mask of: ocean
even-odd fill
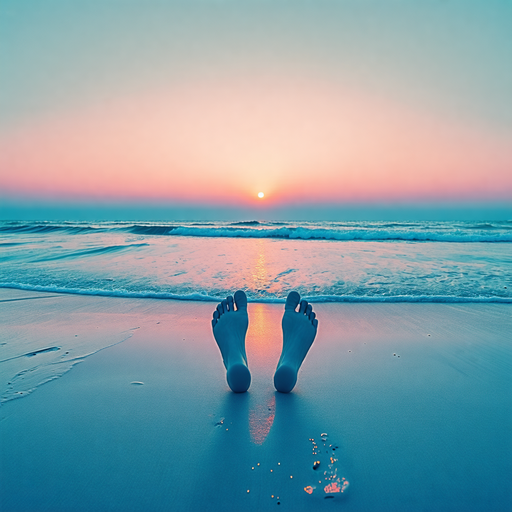
[[[238,289],[244,290],[251,302],[283,302],[292,288],[312,302],[512,302],[512,220],[487,222],[273,222],[255,220],[235,222],[0,222],[0,287],[37,291],[124,297],[219,301]]]

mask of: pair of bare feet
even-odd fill
[[[234,393],[243,393],[249,388],[251,381],[251,375],[248,368],[245,347],[245,338],[248,327],[247,298],[244,292],[240,290],[234,294],[234,298],[230,296],[219,304],[213,314],[212,324],[214,337],[219,347],[227,373],[227,382]],[[300,295],[293,290],[287,297],[282,323],[283,335],[283,348],[274,377],[274,385],[278,392],[289,393],[296,384],[298,371],[305,357],[315,338],[317,331],[318,321],[311,305],[304,300],[300,301]]]

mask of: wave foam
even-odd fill
[[[295,228],[285,227],[270,229],[261,229],[255,228],[249,229],[229,228],[225,227],[219,228],[174,227],[165,234],[177,236],[212,237],[250,238],[266,238],[310,240],[357,241],[410,241],[457,242],[461,243],[476,242],[495,243],[512,242],[512,234],[506,233],[466,233],[462,230],[458,230],[447,233],[429,231],[425,232],[417,231],[386,231],[381,229],[369,230],[360,229],[350,230],[343,230],[299,227]]]
[[[0,288],[16,289],[39,292],[82,295],[115,297],[120,298],[154,299],[217,302],[223,300],[225,296],[214,296],[198,292],[187,294],[180,294],[165,292],[117,290],[91,289],[83,289],[54,286],[31,285],[20,283],[0,283]],[[508,297],[486,296],[454,296],[420,295],[372,296],[360,296],[348,295],[344,296],[332,295],[307,296],[302,297],[311,303],[326,303],[330,302],[347,303],[497,303],[512,304],[512,298]],[[248,295],[248,301],[252,303],[285,303],[286,298],[272,297],[255,298]]]

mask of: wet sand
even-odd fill
[[[1,289],[0,298],[1,342],[31,347],[29,352],[66,345],[70,338],[83,337],[94,347],[109,346],[75,362],[70,372],[58,364],[54,380],[37,387],[27,396],[4,402],[0,408],[0,511],[240,511],[342,509],[346,511],[503,511],[512,509],[512,305],[498,304],[315,304],[320,324],[318,336],[300,371],[298,384],[290,395],[276,393],[271,380],[280,354],[282,305],[250,304],[247,353],[253,381],[248,393],[235,395],[228,390],[221,358],[211,332],[210,319],[215,303],[47,294]],[[28,370],[56,355],[54,351],[17,359]],[[19,369],[10,362],[1,363],[3,389]]]

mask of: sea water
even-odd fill
[[[0,287],[39,291],[128,297],[219,301],[238,289],[244,290],[251,302],[283,302],[292,288],[312,302],[334,301],[345,302],[512,302],[512,221],[492,222],[273,222],[256,221],[235,222],[0,222]]]

